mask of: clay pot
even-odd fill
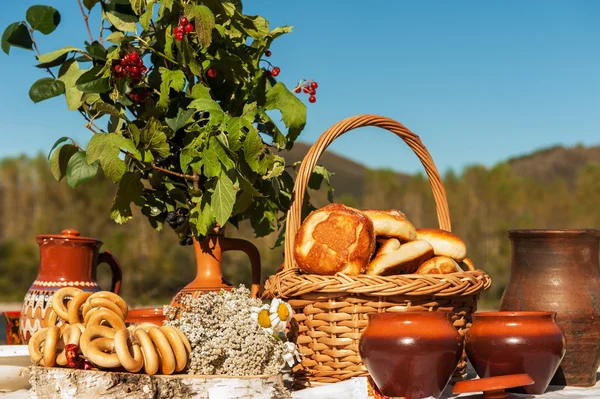
[[[221,269],[222,258],[222,254],[227,251],[241,251],[246,253],[250,260],[252,271],[252,282],[251,291],[252,297],[257,297],[260,288],[261,274],[261,265],[260,254],[257,248],[250,242],[242,239],[226,238],[222,229],[216,233],[208,235],[204,240],[198,241],[194,238],[194,247],[196,258],[197,275],[195,279],[181,290],[172,300],[171,306],[180,306],[181,298],[185,295],[191,295],[196,298],[203,293],[210,291],[230,290],[234,287],[224,279]]]
[[[148,323],[154,324],[162,326],[164,321],[166,317],[163,313],[163,308],[144,308],[140,309],[129,309],[127,317],[125,321],[127,323],[133,323],[137,324]]]
[[[567,351],[550,385],[593,386],[596,382],[596,371],[600,365],[600,306],[597,301],[600,296],[599,246],[600,230],[510,230],[508,234],[512,245],[511,276],[501,301],[501,311],[543,311],[556,313],[556,321],[566,339]]]
[[[438,398],[450,380],[463,352],[463,339],[450,322],[450,314],[443,312],[410,312],[368,314],[369,322],[359,341],[359,352],[370,374],[378,388],[384,395],[409,399],[419,399],[432,396]]]
[[[40,263],[38,275],[25,296],[20,318],[20,334],[24,344],[27,344],[31,336],[40,329],[45,327],[50,314],[53,293],[63,287],[75,287],[87,292],[96,292],[101,290],[96,281],[96,271],[99,264],[106,263],[110,266],[112,273],[112,279],[111,292],[119,293],[122,275],[120,265],[114,256],[108,252],[98,253],[103,242],[93,238],[82,237],[77,230],[64,230],[61,235],[37,235],[37,242],[40,247]]]
[[[528,394],[540,394],[544,393],[565,354],[566,348],[565,338],[555,321],[556,313],[542,312],[486,312],[473,314],[473,323],[465,337],[465,345],[467,356],[480,378],[512,375],[517,374],[527,374],[533,378],[534,383],[519,390]]]

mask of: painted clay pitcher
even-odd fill
[[[597,300],[600,296],[599,245],[600,230],[513,230],[507,231],[512,245],[511,276],[501,301],[501,311],[540,311],[556,313],[556,322],[565,336],[567,351],[550,385],[593,386],[596,382],[596,371],[600,365],[600,305]]]
[[[190,294],[195,298],[204,293],[209,291],[232,290],[232,285],[225,280],[221,270],[222,254],[227,251],[241,251],[246,253],[249,257],[252,270],[252,280],[251,293],[252,297],[257,297],[260,288],[261,276],[261,265],[260,254],[257,248],[250,242],[242,239],[226,238],[222,229],[217,233],[211,234],[201,241],[197,241],[194,237],[194,247],[196,258],[197,275],[195,279],[181,290],[172,300],[171,306],[178,306],[183,296]]]
[[[394,397],[403,397],[407,399],[438,398],[451,378],[463,353],[463,339],[451,322],[449,313],[438,311],[405,311],[368,314],[369,322],[359,341],[359,352],[373,380],[383,395]]]
[[[96,281],[96,272],[98,264],[106,263],[110,266],[112,273],[111,292],[119,293],[122,276],[120,265],[114,256],[108,252],[99,252],[102,242],[94,238],[82,237],[78,231],[69,229],[62,231],[61,235],[37,235],[37,242],[40,247],[40,265],[38,275],[25,296],[20,318],[20,333],[24,343],[28,342],[31,336],[38,330],[45,327],[50,314],[53,293],[64,287],[75,287],[84,291],[93,292],[101,290]]]

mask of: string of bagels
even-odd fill
[[[416,228],[400,210],[359,210],[340,204],[334,203],[312,212],[304,221],[296,236],[294,247],[294,258],[299,269],[305,273],[324,275],[333,275],[340,273],[355,275],[363,274],[385,276],[404,274],[445,274],[476,270],[473,262],[468,258],[466,245],[459,237],[445,230],[428,228]]]
[[[187,366],[191,349],[189,341],[179,329],[171,326],[160,326],[148,323],[126,325],[125,320],[128,313],[128,306],[121,297],[111,292],[103,291],[94,293],[86,292],[72,286],[58,290],[53,297],[48,326],[38,331],[31,337],[28,346],[31,359],[34,364],[49,367],[57,366],[84,369],[125,370],[134,374],[142,370],[149,375],[160,374],[168,375],[183,371]]]

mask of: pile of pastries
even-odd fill
[[[59,290],[53,295],[51,313],[47,327],[36,332],[31,338],[28,345],[31,359],[34,364],[46,367],[53,367],[57,366],[80,369],[120,370],[136,373],[142,370],[147,374],[153,375],[159,372],[166,375],[183,371],[187,366],[191,350],[190,342],[179,329],[171,326],[159,326],[147,323],[126,325],[125,321],[129,308],[121,297],[111,292],[103,291],[94,293],[86,292],[74,287],[67,287]]]
[[[473,263],[468,257],[465,243],[457,236],[441,229],[417,228],[399,210],[359,210],[334,203],[313,212],[305,219],[297,234],[294,247],[294,258],[299,268],[306,273],[324,275],[333,275],[340,273],[351,275],[367,274],[385,276],[403,274],[444,274],[475,270]]]

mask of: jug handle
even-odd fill
[[[260,290],[261,280],[261,262],[260,253],[257,247],[247,240],[232,238],[221,238],[221,247],[223,252],[230,251],[241,251],[246,253],[251,263],[252,275],[251,298],[257,298]]]
[[[108,250],[99,254],[98,259],[98,264],[102,263],[106,263],[110,266],[112,274],[112,282],[110,290],[116,294],[119,294],[122,278],[122,274],[121,267],[118,261]]]

